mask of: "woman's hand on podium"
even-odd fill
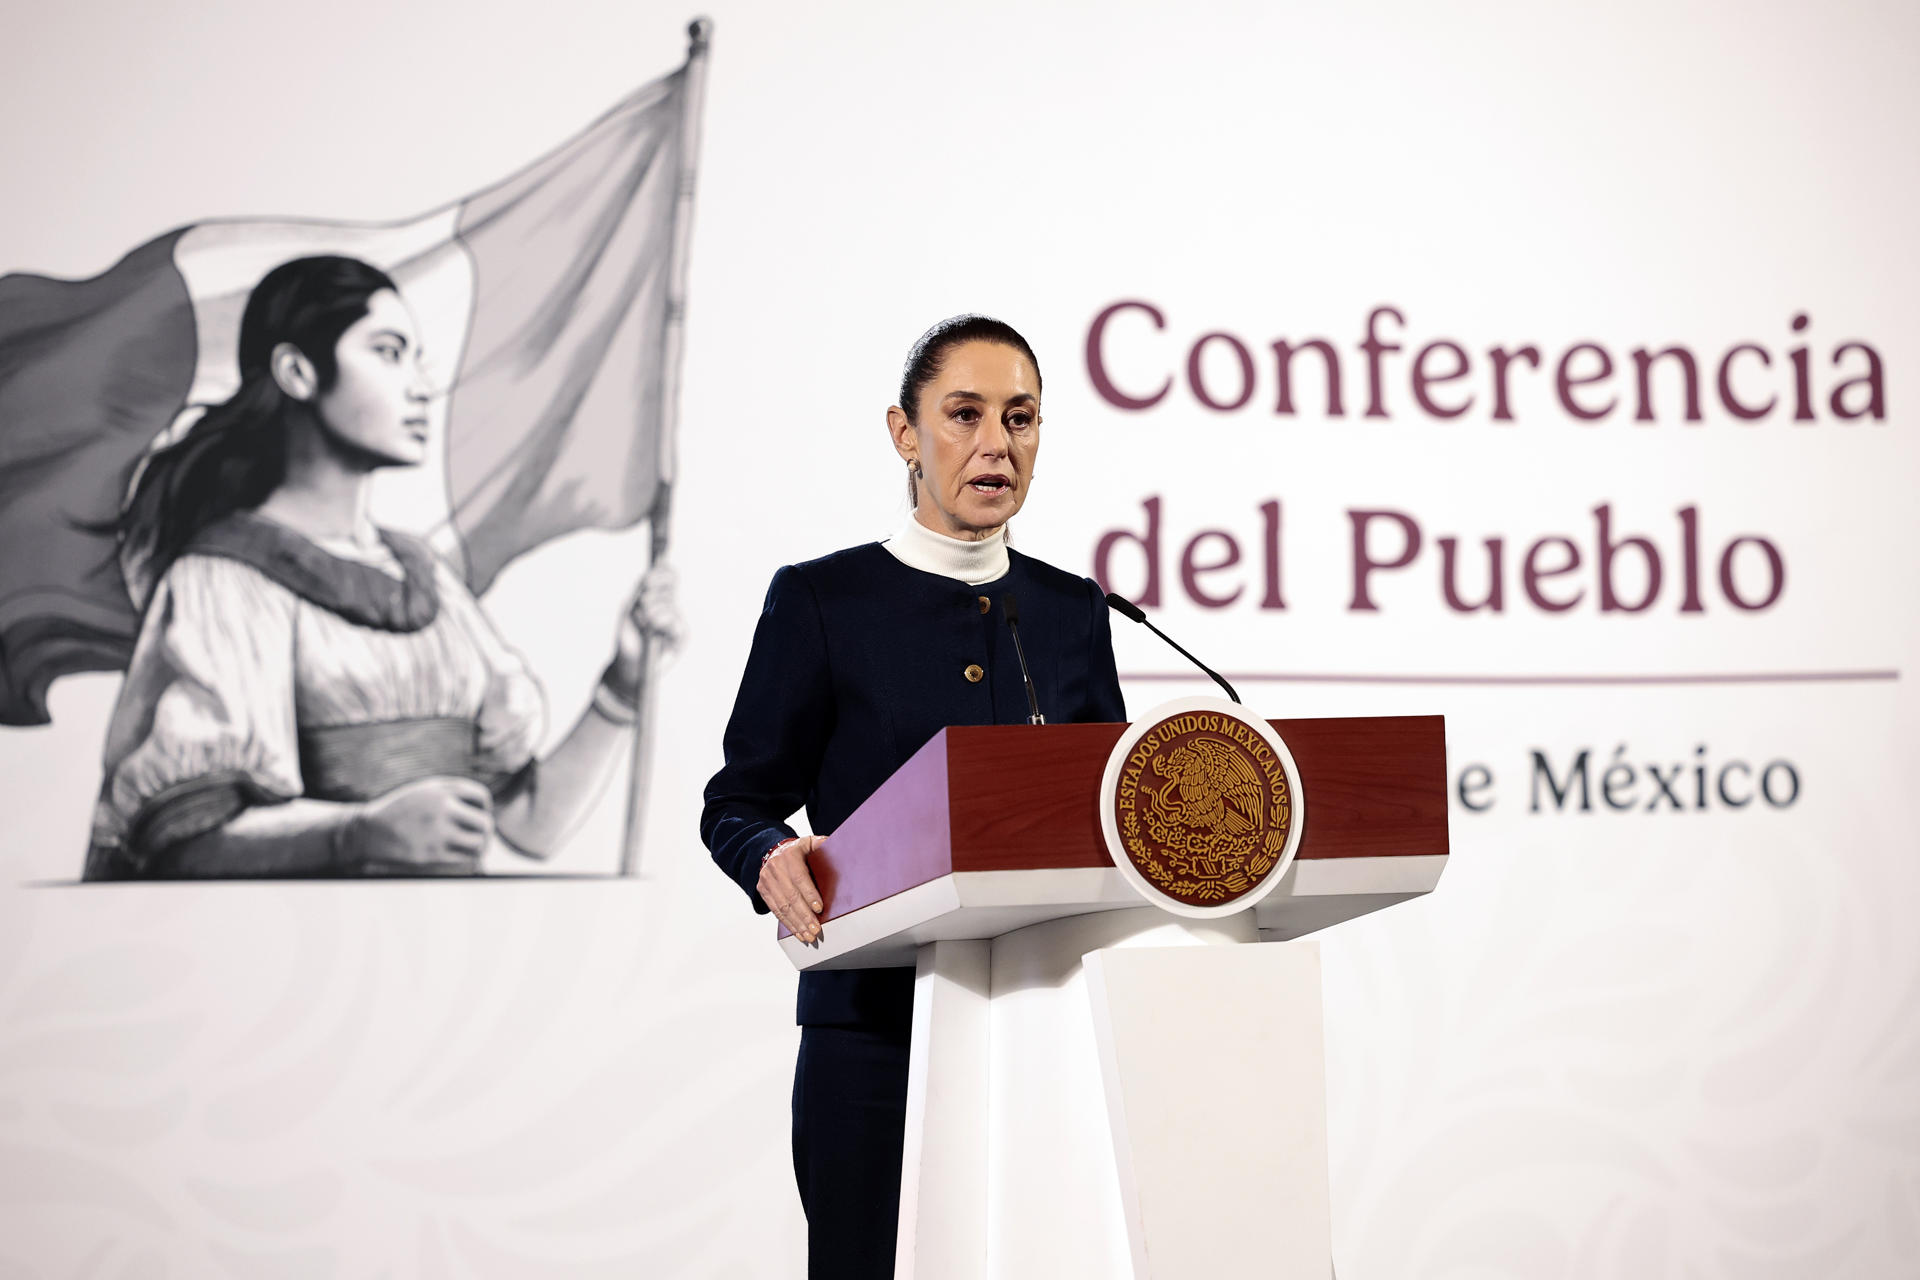
[[[810,835],[791,838],[775,846],[763,859],[757,886],[761,899],[798,940],[804,943],[815,943],[822,932],[818,915],[824,904],[807,867],[806,857],[823,844],[823,837]]]

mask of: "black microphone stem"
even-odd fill
[[[1204,663],[1152,623],[1138,606],[1115,593],[1107,593],[1106,600],[1110,607],[1132,620],[1142,624],[1181,654],[1219,685],[1234,703],[1244,705],[1238,694],[1225,678]]]
[[[1149,620],[1142,618],[1143,624],[1180,653],[1222,687],[1234,703],[1243,705],[1240,697],[1225,677],[1203,663],[1189,651],[1163,632]]]
[[[1036,691],[1031,677],[1018,629],[1018,607],[1016,598],[1010,591],[1002,597],[1003,610],[1008,620],[1030,708],[1029,724],[1044,725],[1046,721],[1039,708]]]

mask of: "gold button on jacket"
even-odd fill
[[[969,664],[964,670],[963,674],[969,682],[978,683],[984,678],[984,670],[979,664]]]

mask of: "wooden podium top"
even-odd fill
[[[826,840],[808,862],[825,904],[823,941],[835,921],[937,880],[986,873],[1057,871],[1108,872],[1117,880],[1102,834],[1098,794],[1109,754],[1127,726],[1120,724],[952,727],[934,736]],[[1430,888],[1448,852],[1444,719],[1438,716],[1272,720],[1295,760],[1306,814],[1295,866],[1355,858],[1349,882],[1377,886],[1372,896],[1408,897],[1402,882]],[[1382,882],[1373,868],[1389,858],[1408,874]],[[805,949],[783,928],[780,935],[798,964]]]

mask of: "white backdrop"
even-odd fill
[[[694,255],[674,551],[693,640],[664,683],[644,877],[633,882],[62,887],[79,869],[115,677],[77,676],[54,686],[51,728],[0,732],[0,1276],[799,1276],[803,1230],[785,1153],[792,980],[765,930],[699,846],[696,816],[766,581],[777,565],[887,534],[904,509],[882,421],[906,346],[934,318],[984,309],[1028,333],[1046,374],[1040,479],[1015,535],[1024,551],[1090,573],[1097,541],[1162,499],[1162,625],[1233,674],[1246,695],[1272,716],[1441,712],[1476,811],[1455,803],[1452,863],[1437,894],[1326,936],[1336,1262],[1343,1278],[1903,1276],[1920,1256],[1920,944],[1908,919],[1915,894],[1916,446],[1912,430],[1920,20],[1908,5],[1494,4],[1232,5],[716,6]],[[502,177],[683,57],[686,11],[578,0],[268,8],[228,0],[119,6],[89,0],[1,17],[0,269],[89,276],[164,228],[212,216],[408,217]],[[516,564],[485,602],[546,683],[559,725],[585,702],[645,545],[643,532],[572,537]],[[1645,613],[1601,612],[1593,570],[1598,505],[1659,548],[1667,578]],[[1425,535],[1412,567],[1372,578],[1373,611],[1352,610],[1352,510],[1403,511]],[[1216,413],[1188,388],[1187,349],[1213,330],[1240,337],[1256,369],[1249,405]],[[1717,584],[1720,549],[1743,534],[1778,548],[1786,585],[1764,610],[1731,607]],[[1111,376],[1136,396],[1173,377],[1164,402],[1134,413],[1098,395],[1084,356],[1093,317],[1127,298],[1160,308],[1164,332],[1131,311],[1111,327]],[[1635,422],[1631,350],[1681,344],[1699,356],[1704,420],[1685,422],[1671,362],[1654,379],[1655,421]],[[1181,548],[1205,527],[1230,531],[1246,558],[1202,583],[1239,601],[1203,609],[1180,588]],[[1557,403],[1554,363],[1582,340],[1611,353],[1613,379],[1572,395],[1623,406],[1589,424]],[[1296,357],[1295,415],[1274,414],[1276,338],[1338,348],[1347,412],[1330,418],[1313,353]],[[1462,595],[1484,594],[1487,536],[1505,539],[1505,610],[1460,614],[1443,602],[1438,538],[1459,538]],[[1520,578],[1525,548],[1550,534],[1575,540],[1583,566],[1541,590],[1584,599],[1563,613],[1533,607]],[[1429,396],[1474,407],[1445,420],[1415,406],[1414,353],[1442,337],[1467,349],[1472,370]],[[1620,684],[1367,683],[1378,676],[1834,676],[1846,679]],[[1794,802],[1727,808],[1712,792],[1723,765],[1791,763]],[[1854,340],[1884,360],[1885,419],[1836,417],[1827,393],[1864,366]],[[1383,361],[1386,417],[1365,418],[1367,313],[1386,304],[1407,318]],[[610,869],[622,815],[613,795],[559,860],[559,870]],[[1262,503],[1281,503],[1284,610],[1261,609]],[[1714,389],[1720,354],[1749,341],[1735,394],[1783,404],[1755,423],[1733,420]],[[1544,367],[1512,370],[1511,421],[1493,420],[1489,347],[1531,344]],[[1682,612],[1680,508],[1698,511],[1702,611]],[[1174,673],[1178,661],[1132,626],[1115,634],[1124,674]],[[1533,773],[1538,751],[1559,784],[1585,749],[1590,802],[1557,804]],[[1814,420],[1794,421],[1791,348],[1808,345]],[[1201,377],[1224,400],[1236,366],[1215,339]],[[1135,712],[1198,684],[1130,679]],[[1763,597],[1765,557],[1746,546],[1736,589]],[[1121,542],[1112,586],[1141,588],[1138,546]],[[1617,589],[1640,594],[1630,550]]]

